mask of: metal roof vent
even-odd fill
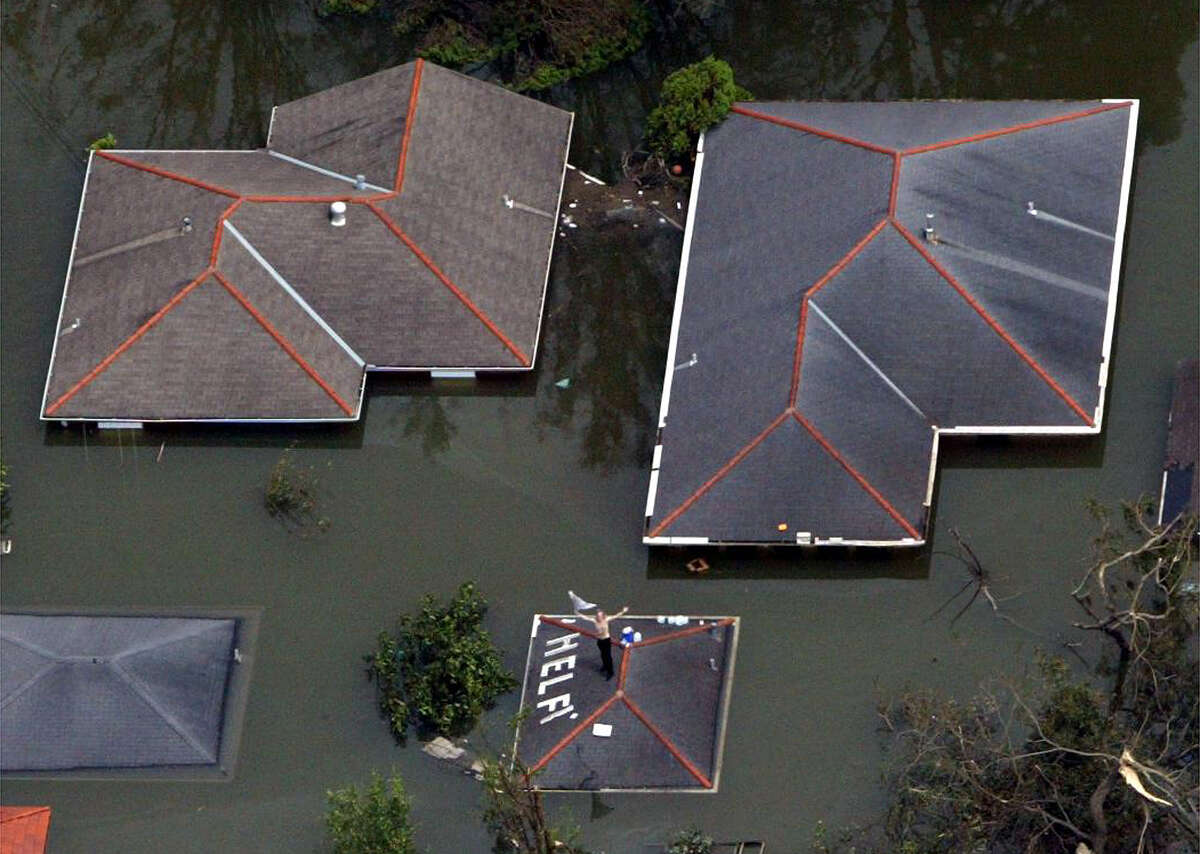
[[[355,188],[360,191],[366,189],[366,176],[362,174],[355,174]]]
[[[343,227],[346,223],[346,215],[347,206],[344,201],[335,201],[330,204],[329,211],[329,217],[331,226],[336,227]]]

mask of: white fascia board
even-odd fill
[[[560,183],[554,217],[551,230],[543,287],[538,310],[538,321],[533,348],[530,357],[530,368],[536,363],[544,317],[545,304],[552,262],[555,239],[558,231],[561,213],[561,205],[565,184],[565,176],[568,165],[569,150],[572,138],[575,114],[571,111],[566,144],[563,153],[563,166],[560,178]]]
[[[62,330],[63,315],[74,261],[88,184],[95,154],[94,150],[89,152],[83,185],[81,192],[76,221],[60,305],[60,309],[57,322],[55,327],[51,358],[49,363],[40,411],[43,420],[47,420],[44,414],[46,410],[49,385],[53,375],[57,346]]]
[[[1162,526],[1164,515],[1165,490],[1167,486],[1169,471],[1164,468],[1162,475],[1158,505],[1158,515],[1157,524]]]
[[[344,423],[357,421],[361,413],[361,406],[354,416],[319,418],[291,418],[287,417],[273,418],[229,418],[217,417],[195,418],[136,418],[113,416],[85,416],[53,417],[41,416],[39,420],[49,423],[66,423],[133,422],[149,424],[292,424],[327,423]]]
[[[1098,430],[1102,425],[1110,368],[1111,346],[1115,328],[1118,290],[1127,222],[1128,207],[1136,143],[1137,121],[1140,101],[1136,99],[1104,99],[1104,103],[1122,103],[1126,100],[1130,102],[1124,164],[1110,278],[1106,320],[1098,382],[1099,386],[1099,396],[1093,419]]]
[[[685,293],[691,242],[694,231],[694,223],[704,158],[704,133],[698,139],[696,162],[689,199],[689,207],[685,225],[685,231],[676,290],[671,333],[670,334],[658,424],[659,430],[665,426],[669,408],[669,401],[672,384]]]
[[[656,498],[659,471],[655,469],[651,471],[649,489],[645,512],[645,517],[649,520],[653,515]]]
[[[240,154],[261,152],[263,149],[159,149],[103,149],[113,154],[163,154],[170,153],[193,154]]]
[[[369,372],[382,373],[422,373],[445,372],[468,372],[495,374],[515,374],[526,373],[532,370],[534,366],[475,366],[464,365],[458,366],[425,365],[415,366],[383,366],[371,364],[365,364],[365,370]]]
[[[1082,425],[1078,426],[961,426],[946,428],[939,428],[940,433],[952,435],[1020,435],[1043,436],[1094,435],[1100,432],[1099,424],[1091,426]]]
[[[271,137],[273,130],[273,126],[277,109],[277,105],[273,105],[270,116],[267,136],[265,145],[269,150],[271,143]]]
[[[927,483],[924,505],[927,509],[932,506],[933,495],[936,479],[939,450],[939,439],[941,431],[934,427],[932,431],[933,434]]]

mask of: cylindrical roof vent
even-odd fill
[[[347,206],[344,201],[335,201],[330,204],[329,213],[330,224],[335,227],[343,227],[346,223],[346,215]]]

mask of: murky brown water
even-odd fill
[[[677,826],[697,820],[719,839],[766,838],[772,852],[803,851],[817,819],[835,824],[872,815],[881,803],[874,694],[910,682],[962,690],[1061,635],[1089,534],[1082,498],[1115,501],[1157,488],[1173,362],[1197,350],[1197,14],[1193,3],[993,3],[728,1],[703,21],[677,16],[664,34],[628,62],[551,95],[578,114],[572,162],[611,176],[669,68],[712,52],[730,60],[742,82],[761,98],[1014,97],[1142,97],[1142,120],[1106,433],[1089,441],[957,443],[943,449],[932,554],[897,558],[716,553],[708,576],[685,578],[682,555],[649,553],[639,542],[653,414],[657,407],[681,237],[673,228],[572,233],[556,250],[543,350],[534,377],[467,388],[372,379],[363,423],[337,430],[170,430],[101,438],[45,428],[36,420],[83,175],[82,146],[109,129],[128,147],[246,147],[262,144],[271,105],[407,58],[382,27],[318,23],[306,2],[71,2],[5,2],[3,24],[2,437],[11,472],[13,554],[4,559],[0,592],[5,606],[262,606],[263,618],[236,779],[230,784],[4,781],[4,802],[51,804],[53,852],[321,851],[324,789],[395,767],[409,783],[421,843],[430,851],[486,851],[476,784],[389,740],[359,665],[376,632],[427,592],[445,594],[474,577],[493,601],[490,626],[514,669],[522,663],[531,612],[560,608],[566,586],[647,612],[739,613],[744,619],[721,790],[717,795],[552,796],[551,807],[572,811],[593,849],[639,853]],[[260,506],[269,467],[293,443],[301,459],[322,467],[327,535],[305,539],[284,532]],[[927,616],[962,583],[955,562],[936,554],[958,526],[997,575],[1012,612],[1039,637],[1000,623],[979,607],[952,628]],[[515,694],[489,717],[482,737],[500,743]]]

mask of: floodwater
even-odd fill
[[[821,2],[678,0],[660,35],[627,62],[550,95],[578,114],[572,162],[611,177],[669,69],[712,52],[731,61],[741,82],[763,99],[1141,97],[1141,126],[1105,434],[1085,440],[960,442],[944,447],[931,549],[908,557],[711,552],[712,572],[695,579],[682,570],[689,553],[648,553],[639,537],[681,236],[670,227],[571,232],[556,248],[542,353],[531,377],[465,387],[372,378],[361,424],[325,429],[175,429],[86,437],[36,420],[81,188],[85,143],[111,129],[123,147],[248,147],[262,144],[271,105],[408,58],[383,25],[319,23],[307,2],[216,0],[7,2],[3,14],[2,454],[11,471],[13,553],[2,564],[4,607],[261,607],[259,640],[235,777],[231,783],[5,780],[5,803],[51,804],[54,852],[323,851],[324,790],[395,768],[408,783],[421,846],[433,852],[485,852],[478,785],[409,747],[396,748],[376,714],[360,661],[376,634],[427,592],[446,596],[461,580],[476,579],[493,604],[488,623],[513,670],[522,665],[532,611],[562,609],[567,586],[636,612],[734,614],[744,617],[720,792],[714,795],[551,795],[550,809],[572,814],[588,847],[613,853],[649,851],[676,827],[697,821],[719,839],[764,838],[773,852],[805,851],[814,824],[870,819],[883,804],[874,698],[909,683],[962,691],[1069,636],[1070,587],[1083,565],[1090,533],[1085,496],[1111,503],[1157,489],[1174,361],[1195,353],[1197,338],[1197,14],[1194,2]],[[287,447],[321,472],[320,511],[332,524],[323,536],[297,537],[266,516],[260,497],[271,465]],[[963,582],[962,568],[942,553],[957,526],[996,576],[994,587],[1025,632],[977,605],[952,627],[946,613],[927,619]],[[473,740],[500,745],[518,697],[506,696]]]

